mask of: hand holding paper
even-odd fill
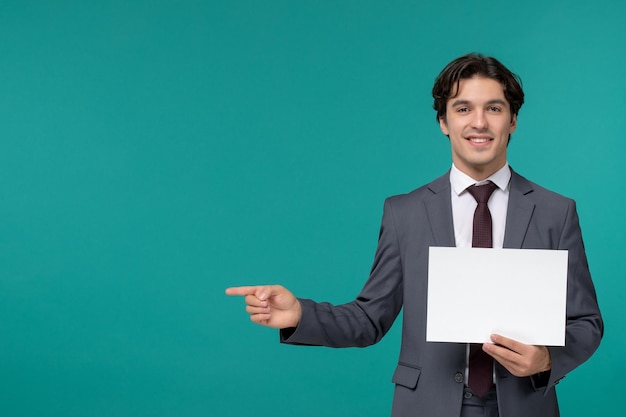
[[[491,335],[492,344],[487,343],[483,345],[483,350],[490,355],[516,377],[522,377],[534,375],[551,369],[551,359],[549,351],[545,346],[527,345],[500,335]]]

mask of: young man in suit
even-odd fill
[[[355,300],[339,306],[297,298],[284,287],[276,285],[228,288],[227,294],[245,296],[246,309],[255,323],[280,329],[282,343],[342,347],[371,345],[381,340],[403,307],[402,351],[392,380],[396,384],[392,416],[458,416],[551,417],[560,415],[554,386],[569,372],[589,358],[599,345],[603,332],[603,324],[587,262],[574,201],[547,190],[525,179],[510,168],[507,162],[507,145],[517,125],[517,116],[525,98],[518,78],[496,59],[470,53],[452,61],[440,73],[433,88],[434,105],[441,130],[450,140],[453,166],[445,175],[410,193],[386,199],[378,245],[370,277]],[[426,342],[426,315],[428,272],[428,253],[431,246],[465,247],[472,246],[503,248],[568,250],[566,344],[562,347],[530,346],[494,333],[491,342],[473,347],[463,344]],[[489,191],[486,197],[490,231],[481,232],[486,241],[477,243],[476,219],[480,198],[474,196],[474,187]]]

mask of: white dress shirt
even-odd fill
[[[492,217],[493,248],[502,248],[504,239],[511,173],[508,162],[502,168],[485,180],[478,182],[462,172],[453,164],[450,174],[452,210],[456,247],[472,247],[473,218],[477,203],[473,196],[465,190],[472,185],[480,185],[490,180],[498,186],[487,203]]]

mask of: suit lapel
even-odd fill
[[[425,205],[432,233],[433,234],[436,246],[445,247],[455,247],[455,242],[451,204],[449,172],[428,184],[429,190],[433,193],[432,197],[425,200]]]
[[[534,190],[531,183],[511,169],[511,182],[503,248],[521,248],[535,207],[534,202],[526,196]],[[449,172],[428,184],[429,190],[433,193],[431,198],[425,200],[425,206],[434,239],[437,246],[446,247],[454,247],[455,243],[451,202]]]
[[[526,196],[533,191],[532,183],[516,173],[511,168],[511,181],[507,214],[505,234],[503,248],[510,248],[521,249],[535,206],[534,202]]]

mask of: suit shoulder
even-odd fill
[[[562,206],[560,205],[569,206],[575,203],[573,199],[553,191],[533,182],[518,174],[514,174],[511,179],[512,183],[510,187],[518,189],[529,198],[538,204],[544,204]]]
[[[407,193],[395,195],[387,197],[386,201],[388,201],[393,204],[403,204],[418,201],[432,194],[427,185],[424,185]]]
[[[449,192],[450,186],[449,177],[449,173],[447,173],[431,182],[421,186],[407,193],[391,196],[386,199],[386,203],[395,207],[401,207],[412,206],[432,197],[432,196],[441,192]]]

